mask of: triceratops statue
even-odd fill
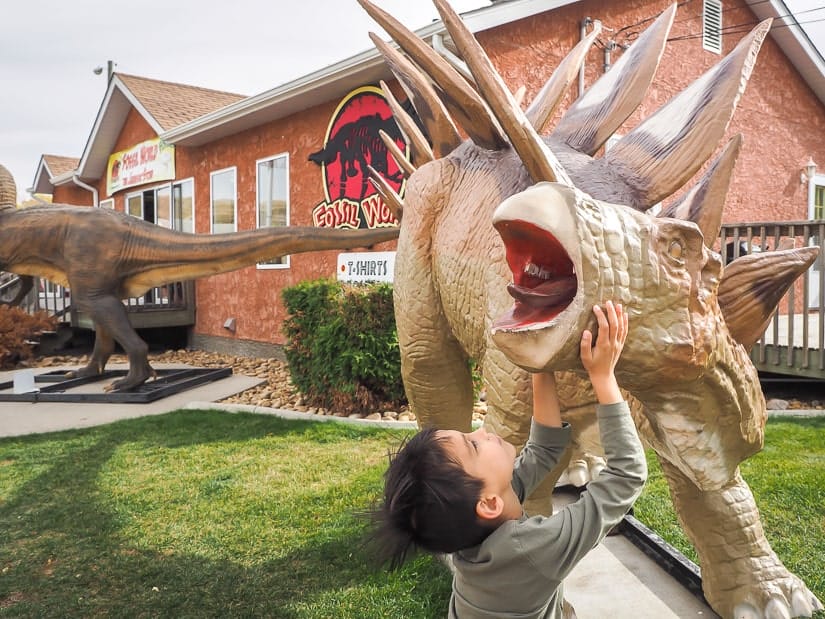
[[[692,189],[656,217],[645,211],[681,188],[712,156],[724,134],[771,23],[763,21],[720,62],[598,158],[594,155],[640,104],[661,57],[676,10],[673,4],[638,38],[620,60],[567,110],[547,137],[540,136],[580,66],[598,29],[573,48],[524,112],[470,32],[445,0],[433,0],[466,66],[445,60],[395,19],[366,0],[358,2],[395,40],[401,51],[370,35],[415,107],[427,137],[403,111],[386,84],[382,85],[419,167],[400,161],[409,176],[404,202],[377,175],[373,182],[403,217],[396,260],[395,307],[405,389],[420,423],[468,431],[474,404],[468,356],[481,364],[487,395],[487,425],[518,446],[525,440],[530,416],[529,371],[556,369],[564,413],[573,424],[576,449],[595,452],[593,399],[576,352],[583,328],[592,328],[590,307],[609,298],[623,303],[631,315],[631,333],[617,372],[621,383],[632,395],[632,407],[641,435],[659,456],[679,517],[700,558],[705,598],[722,617],[751,619],[810,615],[823,606],[802,581],[785,568],[766,540],[752,493],[740,474],[738,464],[763,446],[766,404],[748,350],[760,336],[784,292],[815,259],[819,248],[784,249],[741,257],[725,267],[712,247],[719,233],[724,202],[742,137],[734,136]],[[453,120],[470,138],[463,141]]]

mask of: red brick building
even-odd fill
[[[260,225],[314,225],[325,205],[338,197],[330,194],[335,178],[324,179],[321,166],[308,158],[321,152],[343,114],[342,102],[354,92],[387,80],[401,100],[405,97],[377,52],[373,49],[258,95],[249,97],[114,73],[80,159],[43,155],[31,191],[52,194],[54,202],[114,208],[168,226],[200,233],[250,229]],[[812,171],[810,179],[802,174],[808,161],[825,163],[825,62],[810,42],[779,0],[695,0],[680,4],[660,66],[643,103],[618,133],[626,133],[721,59],[761,18],[776,18],[727,134],[744,133],[745,141],[739,157],[725,213],[725,222],[778,221],[824,218],[825,175]],[[572,86],[562,109],[575,99],[578,87],[589,87],[668,3],[648,0],[518,0],[498,2],[463,16],[512,91],[524,85],[528,104],[567,52],[579,41],[590,20],[599,20],[605,28],[588,56],[579,84]],[[336,252],[290,256],[277,264],[260,265],[198,281],[192,344],[203,349],[232,350],[244,345],[267,347],[283,343],[281,289],[305,279],[335,276]],[[450,49],[451,42],[441,23],[436,21],[417,32],[435,47]],[[234,334],[223,326],[234,317]],[[386,219],[368,224],[387,225]]]

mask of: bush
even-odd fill
[[[286,356],[293,382],[309,404],[348,413],[370,413],[381,407],[397,408],[406,403],[400,371],[400,358],[394,315],[391,286],[387,284],[347,285],[331,280],[313,280],[284,289],[282,293],[288,316],[284,323],[284,331],[289,341],[286,347]]]
[[[31,315],[21,308],[5,305],[0,305],[0,369],[12,369],[21,361],[32,357],[35,344],[32,340],[44,331],[56,329],[56,320],[43,311]]]

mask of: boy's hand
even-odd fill
[[[592,342],[593,336],[589,330],[585,330],[582,335],[580,350],[582,363],[590,378],[600,404],[608,404],[618,402],[623,399],[615,379],[614,370],[623,349],[628,330],[628,316],[624,311],[621,304],[614,305],[611,301],[607,301],[604,309],[597,305],[593,309],[598,325],[598,335],[594,346]]]

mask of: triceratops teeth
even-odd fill
[[[540,278],[540,279],[549,280],[552,276],[551,272],[533,263],[527,263],[524,268],[524,272],[532,276]]]

